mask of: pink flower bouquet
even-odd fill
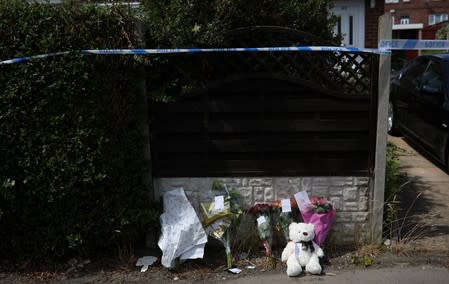
[[[312,196],[310,199],[310,204],[304,209],[300,211],[302,216],[305,223],[312,223],[315,227],[315,237],[314,241],[320,246],[323,244],[327,236],[331,229],[333,221],[336,215],[336,211],[333,205],[329,203],[327,199],[323,197]]]

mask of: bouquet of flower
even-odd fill
[[[202,222],[208,235],[222,242],[225,248],[227,264],[227,268],[229,269],[233,267],[233,261],[231,249],[232,243],[233,242],[232,237],[235,236],[235,232],[237,228],[243,213],[239,205],[241,197],[234,189],[228,190],[226,186],[223,186],[217,182],[213,182],[213,190],[221,191],[225,190],[225,195],[216,196],[214,202],[201,203],[200,209],[202,217]]]
[[[309,211],[313,211],[313,212],[321,214],[330,212],[333,208],[332,204],[329,203],[325,197],[320,197],[313,195],[310,199]]]
[[[256,217],[257,227],[259,236],[265,249],[265,253],[268,261],[268,265],[273,268],[276,264],[272,252],[271,248],[273,239],[273,233],[270,215],[272,208],[271,204],[257,204],[249,209],[249,213],[254,214]]]
[[[333,221],[336,214],[336,211],[334,207],[326,198],[322,197],[315,196],[311,196],[309,204],[304,208],[300,211],[302,216],[305,223],[312,223],[315,227],[315,242],[320,246],[322,245],[328,234],[330,232]]]
[[[295,199],[283,199],[280,201],[274,201],[273,203],[273,207],[277,209],[279,213],[278,217],[278,221],[277,228],[279,228],[283,235],[286,242],[289,242],[290,239],[289,234],[289,225],[293,222],[292,209],[293,207],[297,206]]]

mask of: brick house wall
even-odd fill
[[[371,0],[366,0],[365,7],[366,7],[365,12],[365,47],[370,48],[377,48],[378,44],[378,20],[381,15],[384,14],[384,10],[385,0],[375,0],[375,7],[371,9]]]
[[[425,27],[422,31],[422,39],[431,40],[436,39],[436,33],[438,30],[442,28],[449,23],[448,21],[446,21],[444,22],[430,26]]]
[[[405,2],[401,0],[397,3],[385,3],[385,12],[391,12],[394,17],[394,25],[400,24],[400,18],[408,16],[410,20],[410,24],[421,23],[425,26],[429,25],[428,20],[428,15],[433,14],[449,13],[449,0],[430,0],[426,1],[422,0],[412,0]]]

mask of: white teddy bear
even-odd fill
[[[289,227],[289,236],[291,240],[283,250],[281,258],[282,262],[287,262],[287,276],[298,276],[302,271],[304,266],[306,272],[313,274],[321,274],[322,268],[319,262],[319,257],[324,257],[324,252],[313,240],[315,236],[314,228],[314,224],[298,223],[292,222]]]

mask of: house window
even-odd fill
[[[441,22],[449,20],[448,19],[448,14],[431,14],[433,15],[429,15],[428,23],[429,25],[433,25]]]
[[[399,3],[399,0],[385,0],[385,3]]]
[[[402,25],[406,25],[410,24],[410,20],[409,16],[401,16],[400,20],[400,24]]]

